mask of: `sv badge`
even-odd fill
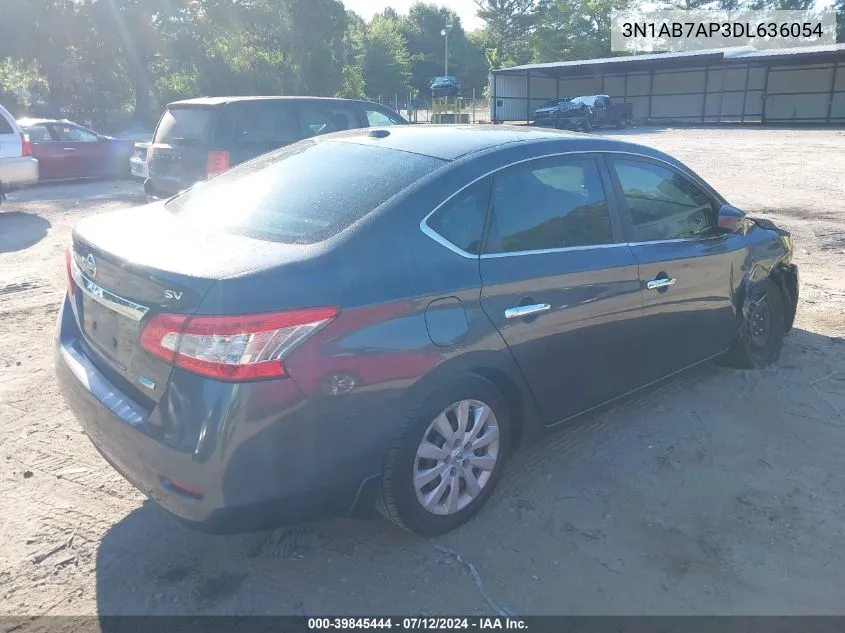
[[[165,298],[173,300],[179,300],[183,297],[183,292],[179,292],[168,289],[164,291]]]

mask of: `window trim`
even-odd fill
[[[618,160],[626,160],[637,163],[650,164],[667,170],[688,180],[716,206],[721,206],[727,203],[711,187],[707,186],[687,171],[679,169],[670,163],[646,156],[635,155],[630,158],[611,156],[606,157],[607,166],[618,201],[618,208],[623,223],[623,227],[630,246],[687,242],[696,242],[724,237],[724,233],[716,233],[685,237],[654,240],[634,240],[635,231],[629,207],[625,198],[623,188],[614,164]]]
[[[628,247],[637,245],[678,242],[706,239],[699,237],[680,238],[642,242],[634,242],[626,239],[631,233],[626,222],[630,222],[627,208],[619,198],[619,183],[610,161],[612,156],[628,156],[636,160],[645,159],[667,167],[689,179],[707,195],[721,204],[727,204],[717,192],[692,173],[660,158],[631,151],[594,149],[557,152],[535,156],[511,162],[488,171],[465,184],[442,201],[420,221],[419,227],[422,233],[454,253],[468,259],[482,259],[520,256],[605,248]],[[608,244],[565,247],[533,251],[521,251],[509,253],[471,254],[456,246],[432,229],[428,224],[428,219],[455,197],[480,180],[494,175],[501,170],[532,161],[563,156],[593,154],[598,167],[610,180],[611,188],[606,193],[611,214],[612,223],[621,222],[624,236],[622,241]],[[487,221],[485,221],[485,232],[483,245],[486,241]]]
[[[572,156],[572,161],[579,161],[592,164],[600,180],[610,221],[611,233],[611,241],[600,244],[588,244],[548,249],[535,249],[504,252],[485,253],[488,243],[489,231],[485,234],[482,244],[482,254],[489,257],[507,255],[538,254],[550,252],[555,252],[566,249],[581,250],[611,246],[625,242],[625,234],[616,210],[615,190],[609,176],[606,172],[606,165],[601,154],[597,152],[584,151]],[[520,165],[510,166],[504,169],[511,169],[525,165],[531,168],[530,163],[535,162],[542,168],[544,164],[554,163],[556,159],[566,159],[565,155],[548,158],[537,158],[527,161],[523,161]],[[488,220],[485,224],[488,228],[492,220],[493,189],[488,206]],[[491,185],[495,185],[496,174],[491,179]]]

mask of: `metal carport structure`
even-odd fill
[[[845,43],[787,49],[756,50],[749,47],[625,56],[598,59],[527,65],[493,70],[490,77],[491,117],[492,122],[531,121],[534,111],[550,99],[603,93],[633,104],[634,119],[662,123],[766,123],[845,124]]]

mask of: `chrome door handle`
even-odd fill
[[[659,289],[672,286],[676,284],[676,279],[672,278],[662,278],[653,280],[647,282],[647,288],[651,290]]]
[[[67,147],[63,148],[63,151],[72,151],[70,152],[76,151],[76,148],[70,148]]]
[[[504,313],[507,319],[521,318],[542,312],[550,310],[551,308],[550,304],[532,304],[534,305],[519,306],[506,309]]]

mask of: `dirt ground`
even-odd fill
[[[123,481],[95,452],[59,397],[53,378],[51,349],[57,308],[65,287],[63,254],[73,225],[81,217],[143,202],[140,184],[92,182],[41,187],[13,194],[0,215],[0,614],[374,614],[379,613],[480,614],[506,608],[517,614],[845,614],[845,319],[845,132],[828,130],[629,130],[617,136],[657,147],[681,158],[742,209],[772,219],[793,231],[802,278],[798,318],[777,366],[753,373],[710,367],[564,430],[543,443],[518,454],[488,506],[470,525],[439,539],[421,539],[381,522],[334,521],[245,536],[223,537],[198,534],[170,519]]]

